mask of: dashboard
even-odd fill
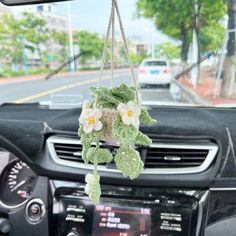
[[[102,194],[100,203],[94,207],[84,192],[84,175],[92,171],[92,165],[83,163],[81,155],[81,144],[76,132],[78,128],[78,115],[81,109],[65,110],[49,110],[36,104],[28,105],[5,105],[0,108],[0,236],[22,236],[116,236],[180,236],[223,235],[223,230],[228,235],[235,235],[236,203],[236,160],[234,143],[236,139],[235,109],[209,108],[174,108],[152,107],[150,114],[159,120],[158,126],[150,128],[146,126],[141,127],[142,131],[152,137],[153,144],[148,147],[137,147],[141,154],[146,167],[138,179],[131,181],[123,176],[112,164],[100,166],[98,170],[101,176]],[[116,148],[103,142],[103,146],[115,154]]]

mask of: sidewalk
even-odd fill
[[[219,81],[215,82],[214,74],[213,74],[211,70],[207,68],[203,68],[201,71],[199,84],[195,87],[191,84],[191,81],[189,76],[182,77],[182,78],[177,81],[182,85],[182,86],[188,90],[193,93],[201,99],[203,100],[210,105],[215,105],[215,106],[224,104],[225,105],[235,104],[236,106],[236,95],[233,97],[229,99],[230,98],[225,98],[220,96],[220,92],[221,84],[222,80],[220,79]],[[214,92],[216,96],[212,96],[214,95]]]

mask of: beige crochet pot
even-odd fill
[[[116,141],[114,137],[113,138],[112,129],[112,125],[114,120],[119,116],[119,112],[117,110],[113,109],[109,109],[105,108],[107,109],[101,109],[102,113],[102,117],[104,124],[106,128],[106,131],[103,138],[103,141],[111,143],[116,143]]]

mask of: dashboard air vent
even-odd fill
[[[80,144],[59,143],[55,143],[54,145],[55,151],[58,157],[59,158],[63,160],[79,162],[80,163],[84,163],[83,159],[82,158],[82,145]]]
[[[191,149],[187,148],[177,148],[179,147],[173,148],[168,148],[151,146],[147,151],[145,162],[145,167],[148,168],[175,168],[196,167],[202,165],[202,164],[206,159],[209,153],[209,150],[203,149],[197,149],[193,147]]]
[[[145,164],[143,174],[189,174],[202,172],[208,169],[211,165],[216,157],[218,151],[218,147],[215,143],[208,141],[191,141],[186,142],[182,141],[155,140],[154,138],[154,143],[149,147],[138,147],[137,149],[140,153],[140,155]],[[82,146],[79,138],[75,138],[52,136],[47,141],[50,155],[55,162],[61,165],[84,169],[89,170],[93,170],[93,165],[84,163],[82,156]],[[99,165],[98,170],[106,172],[121,173],[116,168],[114,162],[109,164]],[[102,148],[109,149],[112,154],[116,155],[117,146],[113,146],[105,143],[101,143]]]

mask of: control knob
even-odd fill
[[[80,234],[78,232],[72,231],[68,233],[67,236],[80,236]]]

